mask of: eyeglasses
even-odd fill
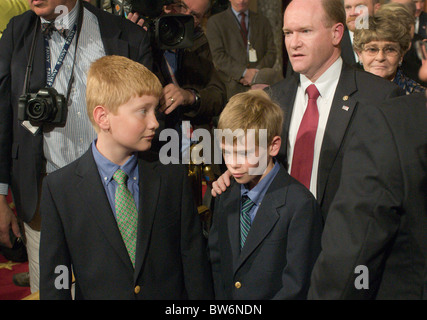
[[[386,46],[382,48],[379,48],[375,46],[368,46],[364,48],[363,51],[365,51],[367,55],[372,56],[372,57],[377,55],[378,54],[381,49],[383,53],[383,54],[389,57],[395,57],[399,55],[400,51],[396,47],[392,46]]]
[[[189,9],[186,4],[182,1],[177,1],[172,4],[172,5],[176,11],[182,14],[187,14],[192,15],[195,21],[201,21],[203,17],[203,14],[199,13],[197,13]]]
[[[427,58],[427,42],[421,41],[423,40],[419,40],[415,42],[415,48],[417,55],[420,60],[426,60]],[[423,48],[424,46],[424,50]]]

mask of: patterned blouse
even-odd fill
[[[398,68],[397,71],[396,75],[393,80],[393,83],[397,84],[400,87],[405,90],[406,94],[407,95],[413,93],[421,92],[425,92],[426,88],[420,85],[420,84],[406,76],[400,68]]]

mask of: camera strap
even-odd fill
[[[58,58],[58,60],[52,72],[51,69],[51,57],[49,43],[47,37],[44,37],[45,45],[45,56],[46,66],[47,86],[52,87],[54,81],[59,70],[63,64],[63,62],[76,32],[77,26],[78,25],[74,24],[73,28],[66,39],[65,43]]]
[[[47,87],[52,87],[57,74],[62,66],[66,55],[73,40],[75,34],[77,33],[77,36],[75,46],[73,62],[71,74],[68,84],[66,100],[68,105],[72,84],[74,80],[74,68],[76,60],[78,46],[78,42],[83,21],[83,3],[79,2],[79,13],[78,20],[77,24],[74,24],[73,28],[70,32],[66,39],[53,71],[51,69],[51,57],[49,43],[47,37],[44,37],[45,45],[45,59],[46,67]]]

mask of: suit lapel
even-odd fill
[[[46,79],[45,56],[45,46],[44,42],[43,37],[40,30],[40,24],[38,27],[35,44],[34,58],[32,68],[30,79],[30,87],[28,88],[30,92],[35,92],[39,89],[46,86]],[[33,31],[28,34],[24,35],[25,51],[27,54],[27,64],[29,61],[32,42],[34,35],[35,30],[33,27]],[[35,18],[34,25],[36,25],[37,19],[41,19],[36,16]]]
[[[321,149],[319,164],[317,183],[317,199],[320,204],[322,204],[323,197],[328,178],[332,167],[341,147],[355,109],[357,105],[357,101],[351,97],[357,90],[357,85],[355,79],[355,71],[344,63],[341,74],[341,75],[336,89],[326,127]]]
[[[136,281],[144,262],[150,240],[154,218],[155,216],[159,192],[161,185],[161,179],[154,169],[158,162],[149,162],[143,159],[143,154],[140,154],[140,157],[138,161],[139,181],[139,200],[138,225],[138,231],[136,253],[136,257],[134,279]]]
[[[228,211],[226,213],[227,229],[228,233],[229,241],[231,248],[233,260],[233,268],[236,264],[240,253],[240,201],[235,199],[240,199],[240,184],[234,183],[230,189],[230,193],[227,199],[223,204],[223,208]]]
[[[286,181],[285,168],[281,167],[266,193],[258,210],[255,218],[253,222],[244,246],[242,249],[236,264],[234,264],[234,274],[266,237],[274,227],[279,218],[279,215],[277,211],[279,207],[283,206],[285,199],[283,195],[283,189],[284,181]]]
[[[229,23],[228,24],[231,29],[230,31],[230,35],[232,35],[241,46],[242,51],[246,51],[246,44],[245,44],[241,35],[241,31],[239,22],[233,12],[230,6],[227,10],[227,18]]]
[[[81,158],[76,169],[76,174],[81,178],[80,182],[76,185],[79,194],[83,202],[88,204],[88,214],[96,223],[104,234],[106,239],[123,262],[130,268],[132,268],[131,261],[119,230],[113,213],[98,172],[92,153],[90,148]]]

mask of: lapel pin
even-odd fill
[[[342,105],[342,109],[346,111],[350,110],[349,109],[349,107],[344,105],[343,107]]]
[[[347,101],[349,97],[346,95],[344,96],[343,97],[343,101]]]

